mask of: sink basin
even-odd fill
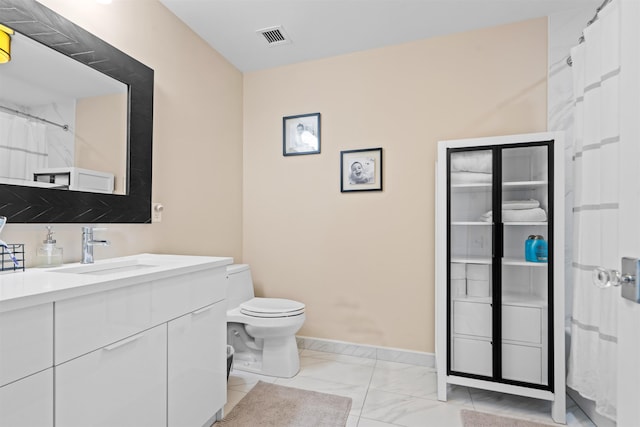
[[[108,262],[92,264],[86,264],[77,266],[63,267],[53,270],[52,272],[72,274],[101,275],[117,274],[119,273],[135,271],[149,268],[158,267],[158,265],[149,264],[136,259],[132,259],[128,260],[125,260],[113,262]]]

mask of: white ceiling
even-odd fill
[[[595,11],[603,0],[159,0],[169,9],[242,72],[247,72],[385,46],[540,17],[571,9],[590,7]],[[273,46],[269,46],[257,30],[281,25],[292,43]]]

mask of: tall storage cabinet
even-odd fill
[[[557,133],[530,134],[446,141],[438,143],[436,238],[436,349],[439,400],[446,400],[448,383],[544,399],[552,402],[552,417],[556,422],[565,423],[564,304],[564,167],[562,135]]]

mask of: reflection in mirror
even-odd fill
[[[106,193],[125,194],[126,184],[128,86],[121,82],[16,32],[12,37],[11,61],[0,66],[0,183]]]

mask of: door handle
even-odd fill
[[[106,346],[102,348],[107,351],[111,351],[121,347],[125,345],[135,341],[139,339],[144,335],[142,334],[138,334]]]
[[[598,267],[593,270],[592,275],[593,281],[596,286],[600,288],[605,288],[621,286],[621,296],[637,303],[640,303],[640,262],[637,258],[623,257],[621,263],[622,267],[620,271]]]

